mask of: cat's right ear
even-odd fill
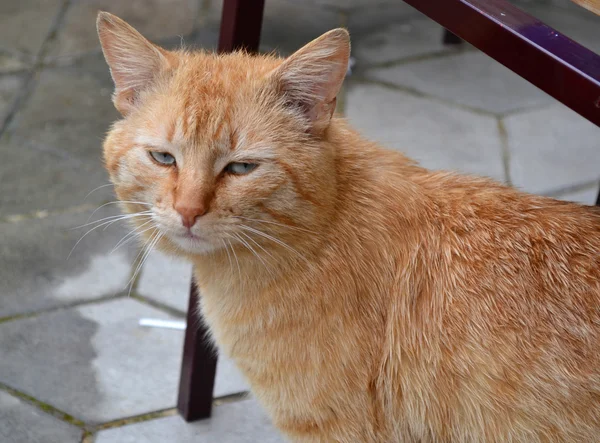
[[[348,66],[350,51],[350,43],[348,31],[340,28],[328,32],[305,46],[286,59],[275,71],[271,76],[275,79],[277,91],[285,98],[287,105],[299,110],[309,125],[311,133],[320,133],[328,126],[336,105],[336,98],[344,80]]]
[[[107,12],[99,12],[97,18],[97,30],[101,44],[103,53],[110,70],[115,86],[113,101],[118,111],[123,115],[127,115],[136,107],[141,91],[149,86],[162,71],[168,69],[172,63],[168,52],[150,42],[131,26],[119,18]]]

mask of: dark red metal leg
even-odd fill
[[[219,42],[219,52],[227,52],[242,48],[255,53],[258,49],[262,24],[264,5],[264,0],[224,0],[222,14]]]
[[[462,43],[463,41],[462,39],[453,33],[446,29],[444,29],[443,43],[447,45],[458,45]]]
[[[596,200],[596,206],[600,206],[600,189]]]
[[[193,279],[191,283],[183,356],[180,379],[178,403],[178,411],[186,421],[191,421],[209,417],[211,413],[214,383],[217,363],[217,352],[210,344],[207,335],[207,329],[201,319],[197,316],[199,295],[198,289]]]
[[[213,393],[217,362],[217,352],[209,343],[206,337],[207,331],[206,327],[197,315],[198,300],[200,295],[197,287],[193,280],[191,284],[183,357],[179,387],[178,408],[179,412],[187,422],[209,417],[211,413]],[[227,52],[242,48],[250,52],[257,52],[259,44],[264,6],[264,0],[224,0],[219,42],[219,52]]]

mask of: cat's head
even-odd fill
[[[143,214],[133,218],[145,238],[161,236],[161,246],[189,254],[203,254],[231,244],[247,244],[256,248],[269,242],[275,246],[280,236],[317,229],[324,213],[330,208],[335,190],[335,154],[327,136],[338,93],[347,69],[349,54],[349,35],[343,28],[330,31],[285,59],[269,56],[252,56],[242,52],[220,55],[202,52],[168,51],[152,44],[126,23],[113,15],[101,12],[98,16],[97,25],[102,48],[115,84],[114,105],[124,117],[113,125],[104,144],[105,163],[119,198],[129,212]]]

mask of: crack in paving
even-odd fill
[[[90,429],[83,421],[72,416],[49,404],[38,400],[32,396],[15,389],[3,383],[0,383],[0,389],[20,399],[42,411],[45,413],[84,430]]]
[[[473,114],[480,115],[485,117],[498,118],[499,115],[483,109],[462,104],[449,100],[444,99],[437,96],[428,94],[419,90],[401,85],[394,84],[389,82],[369,78],[369,77],[358,76],[352,81],[358,84],[379,86],[388,89],[408,94],[418,98],[428,99],[448,106],[467,111]]]

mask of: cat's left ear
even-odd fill
[[[350,41],[348,32],[344,29],[339,28],[326,33],[305,46],[286,59],[272,74],[279,93],[283,95],[290,106],[297,107],[309,122],[311,132],[320,133],[328,126],[336,105],[336,97],[341,87],[347,71],[350,52]]]
[[[136,108],[139,103],[140,94],[152,85],[156,78],[175,64],[172,54],[150,42],[126,22],[107,12],[99,12],[97,18],[97,29],[103,53],[110,69],[115,86],[115,92],[113,96],[113,101],[117,109],[121,114],[126,115]]]

